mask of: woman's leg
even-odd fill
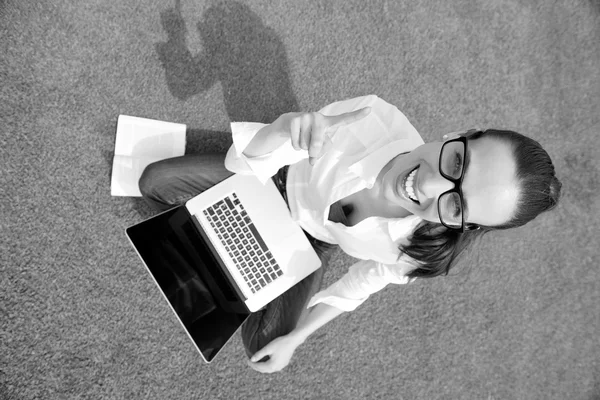
[[[296,326],[310,299],[320,289],[325,269],[337,247],[337,246],[319,241],[307,235],[313,247],[321,260],[322,264],[320,268],[270,303],[263,309],[251,315],[242,328],[242,338],[247,355],[251,357],[254,353],[276,338],[290,333]]]
[[[191,154],[159,161],[147,166],[142,175],[139,182],[139,187],[143,197],[150,206],[158,211],[163,211],[182,204],[188,200],[234,174],[225,168],[224,163],[226,154],[216,153],[206,153],[204,154]]]
[[[289,290],[271,302],[265,309],[253,314],[246,322],[242,328],[242,336],[246,351],[249,357],[277,337],[285,335],[293,330],[302,316],[310,299],[320,289],[324,273],[330,261],[338,246],[322,242],[306,234],[312,246],[320,258],[322,265],[319,269]],[[347,219],[340,204],[337,202],[331,205],[328,219],[332,221],[347,224]]]
[[[145,200],[157,211],[164,211],[181,204],[233,174],[224,167],[225,154],[209,154],[194,154],[163,160],[149,165],[144,171],[140,179],[139,186]],[[283,294],[271,302],[263,309],[252,314],[242,328],[242,338],[248,357],[274,339],[290,332],[295,328],[309,300],[320,288],[324,272],[333,252],[337,246],[319,241],[307,235],[322,262],[322,267]]]

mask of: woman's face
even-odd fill
[[[466,205],[465,222],[489,226],[500,225],[509,221],[514,214],[519,194],[519,190],[515,175],[516,166],[511,148],[503,141],[484,137],[468,141],[466,158],[468,165],[465,171],[462,186],[463,198]],[[379,191],[390,207],[400,207],[428,221],[440,222],[438,211],[438,196],[453,188],[454,184],[441,175],[439,169],[439,160],[443,142],[433,142],[424,144],[409,153],[398,155],[384,167],[378,177]],[[413,180],[414,195],[418,201],[411,200],[406,187],[406,176],[415,170]],[[447,134],[447,141],[465,133]]]

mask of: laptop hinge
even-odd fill
[[[186,246],[195,257],[199,257],[194,246],[204,246],[211,257],[211,261],[218,264],[221,268],[217,268],[223,279],[230,289],[234,291],[238,298],[244,302],[247,298],[239,288],[234,279],[229,272],[226,266],[220,258],[216,249],[215,249],[206,233],[203,229],[196,217],[190,214],[186,207],[181,208],[186,212],[175,214],[171,219],[173,224],[172,228],[176,229],[179,233]],[[198,243],[192,244],[189,237],[179,228],[186,222],[191,224],[202,238]],[[219,289],[219,284],[205,271],[200,268],[198,272],[212,282],[215,287]],[[249,311],[244,303],[244,310],[235,310],[245,312]],[[231,306],[231,302],[225,302]]]

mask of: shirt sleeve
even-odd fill
[[[406,276],[410,271],[414,269],[414,265],[407,261],[401,261],[395,264],[384,264],[369,260],[361,260],[353,265],[345,275],[339,280],[326,289],[315,294],[308,304],[308,309],[319,303],[324,303],[345,311],[351,311],[355,309],[360,305],[372,294],[382,289],[390,283],[399,284],[406,284],[415,280]]]
[[[228,151],[225,161],[225,167],[232,172],[244,175],[254,175],[264,184],[282,167],[286,165],[291,165],[303,159],[308,158],[308,150],[295,150],[291,144],[291,140],[287,141],[278,148],[271,152],[257,157],[249,157],[243,154],[243,152],[250,142],[258,132],[266,124],[247,122],[233,122],[231,125],[233,144]]]
[[[261,123],[247,122],[231,122],[233,143],[227,154],[225,162],[226,168],[232,172],[245,175],[255,175],[264,185],[282,166],[291,165],[308,158],[308,150],[295,150],[290,141],[285,141],[281,146],[270,153],[255,157],[248,157],[242,153],[260,129],[267,125]],[[359,109],[368,106],[372,107],[372,115],[352,124],[352,130],[363,132],[371,132],[371,124],[375,123],[379,125],[395,127],[395,122],[389,119],[404,117],[395,107],[374,95],[368,95],[332,103],[323,108],[319,112],[325,115],[336,115]],[[332,139],[336,136],[336,131],[331,134]]]

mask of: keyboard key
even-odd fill
[[[236,194],[233,193],[203,211],[217,235],[230,255],[244,280],[253,293],[275,280],[282,272],[264,242]]]

